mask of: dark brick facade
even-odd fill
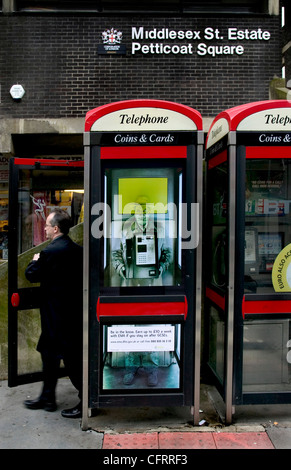
[[[1,93],[0,118],[57,118],[84,117],[88,110],[106,103],[126,99],[149,98],[170,100],[186,104],[198,110],[205,116],[214,116],[223,109],[247,102],[268,99],[269,82],[275,76],[281,76],[281,37],[280,16],[204,17],[153,17],[137,16],[133,17],[61,16],[0,16],[0,41]],[[203,30],[208,27],[219,28],[224,40],[193,41],[193,49],[200,42],[211,44],[242,44],[245,50],[243,55],[198,56],[195,52],[191,55],[173,54],[131,54],[131,27],[144,26],[146,30],[167,28],[174,30]],[[127,48],[127,55],[98,55],[98,44],[102,43],[101,32],[112,27],[123,32],[123,43]],[[257,40],[227,41],[227,30],[230,26],[243,30],[267,30],[272,34],[269,41]],[[10,87],[16,83],[21,83],[25,89],[25,97],[19,102],[13,101],[9,93]],[[143,44],[154,42],[183,44],[183,41],[144,40]]]

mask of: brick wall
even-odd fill
[[[213,116],[223,109],[247,102],[268,99],[269,82],[275,75],[281,76],[281,53],[280,18],[275,16],[233,17],[145,17],[41,16],[0,16],[0,60],[1,74],[0,78],[1,92],[0,118],[48,118],[83,117],[88,110],[108,102],[127,99],[150,98],[171,100],[192,106],[206,116]],[[147,30],[166,28],[177,30],[203,30],[207,27],[218,28],[224,40],[193,41],[193,49],[201,41],[208,45],[241,44],[245,50],[244,55],[206,56],[174,54],[131,54],[131,26],[143,26]],[[102,43],[101,32],[112,27],[123,32],[123,43],[127,48],[127,55],[98,55],[98,44]],[[229,27],[253,30],[260,28],[271,33],[270,41],[257,40],[227,41],[227,31]],[[20,102],[13,101],[9,93],[10,87],[16,83],[21,83],[27,92]],[[152,40],[166,44],[183,41],[168,41]]]

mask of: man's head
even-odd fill
[[[52,240],[57,237],[61,235],[67,235],[71,226],[71,219],[67,212],[61,209],[56,208],[49,214],[46,220],[45,230],[46,238]]]
[[[143,230],[145,230],[147,226],[149,219],[151,211],[151,206],[148,202],[148,198],[144,196],[139,196],[136,201],[135,210],[135,217],[138,223]]]

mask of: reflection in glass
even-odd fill
[[[290,205],[291,201],[290,168],[290,161],[285,159],[249,159],[246,164],[245,213],[245,293],[272,293],[279,291],[272,281],[272,271],[277,256],[285,246],[291,242],[291,218]],[[289,290],[291,293],[291,284]]]
[[[37,289],[38,284],[31,285],[25,276],[25,269],[33,257],[34,253],[41,251],[47,243],[44,230],[46,218],[53,207],[58,206],[68,211],[71,216],[75,226],[70,234],[75,241],[81,244],[83,240],[82,219],[83,193],[83,171],[72,171],[55,169],[51,170],[32,169],[19,169],[18,203],[16,209],[18,213],[18,250],[17,288]],[[18,374],[24,374],[41,370],[40,355],[36,351],[36,347],[40,334],[40,316],[38,309],[18,311]],[[32,297],[35,301],[37,294],[31,293]]]
[[[74,171],[74,175],[68,171],[48,170],[44,172],[40,170],[30,170],[26,169],[19,171],[18,205],[19,217],[18,260],[18,287],[31,287],[30,283],[26,280],[24,273],[35,252],[41,251],[47,243],[44,230],[46,217],[48,216],[52,208],[57,206],[68,211],[72,219],[74,226],[82,222],[83,200],[83,172],[79,171]],[[82,245],[82,240],[75,240]]]
[[[35,350],[40,336],[40,316],[39,309],[34,309],[32,310],[22,310],[18,312],[18,363],[17,365],[19,374],[24,374],[37,371],[41,371],[42,367],[40,354]]]
[[[251,298],[251,294],[276,294],[276,292],[291,292],[291,282],[288,286],[287,268],[289,264],[288,253],[291,248],[291,215],[290,211],[291,195],[291,161],[286,159],[276,158],[272,159],[250,159],[246,161],[245,198],[245,247],[244,292]],[[243,392],[278,392],[291,391],[290,363],[288,359],[288,343],[290,336],[290,319],[281,317],[279,310],[275,318],[260,318],[255,320],[245,319],[243,330]],[[261,295],[261,300],[266,300],[266,296]]]
[[[211,201],[211,205],[209,215],[211,218],[210,227],[211,225],[211,251],[212,255],[210,261],[212,265],[212,269],[207,270],[207,275],[210,276],[209,282],[215,286],[222,289],[226,289],[226,276],[227,254],[227,241],[226,234],[227,214],[228,206],[227,208],[228,198],[227,189],[228,185],[227,172],[227,163],[225,163],[213,168],[209,174],[210,181],[209,188],[209,201]]]

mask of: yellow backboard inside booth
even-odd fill
[[[168,178],[162,177],[134,177],[132,178],[119,178],[118,183],[118,193],[119,199],[118,203],[119,205],[118,210],[119,214],[131,214],[135,212],[137,205],[142,206],[146,205],[148,211],[158,214],[163,214],[167,213],[168,193]]]

